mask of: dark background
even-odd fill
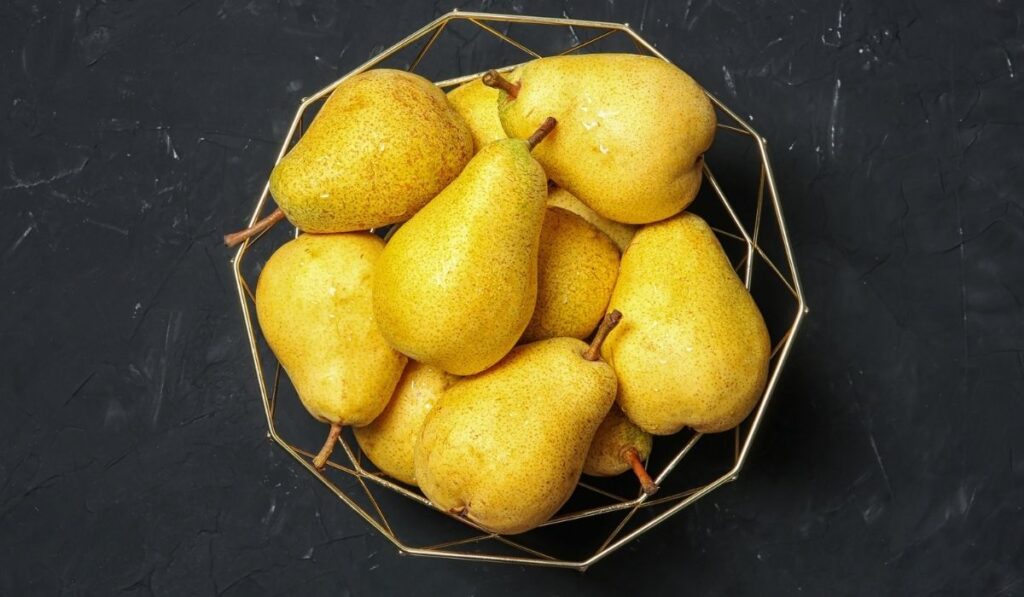
[[[554,594],[659,590],[667,594],[1024,594],[1024,170],[1024,37],[1021,5],[1014,2],[717,1],[401,3],[265,0],[133,2],[13,2],[0,4],[0,395],[0,594],[374,594],[389,591],[479,595],[527,588]],[[221,234],[247,218],[299,100],[451,7],[627,22],[768,136],[811,312],[743,476],[585,573],[404,558],[268,441]],[[483,68],[487,58],[456,53],[452,59]]]

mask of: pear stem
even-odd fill
[[[623,454],[640,482],[643,492],[649,496],[653,495],[658,491],[659,487],[649,475],[635,447],[629,447]]]
[[[621,320],[622,316],[621,311],[614,310],[605,316],[589,346],[582,354],[583,358],[589,361],[595,361],[599,359],[601,346],[606,337],[618,324]]]
[[[246,240],[263,232],[285,218],[284,212],[278,207],[274,212],[259,220],[251,226],[247,228],[224,236],[224,242],[226,246],[231,247],[237,246]]]
[[[516,99],[521,86],[517,83],[513,83],[506,79],[497,71],[492,69],[486,72],[482,77],[482,83],[487,86],[505,91],[512,99]]]
[[[323,470],[335,447],[341,434],[342,428],[341,424],[332,422],[327,439],[318,454],[314,457],[313,462],[314,467],[318,470]]]
[[[557,125],[557,120],[552,117],[547,117],[537,130],[527,139],[527,144],[531,150],[543,140]]]

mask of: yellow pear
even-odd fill
[[[578,216],[566,210],[549,207],[545,216],[541,236],[538,260],[537,301],[532,317],[522,337],[522,341],[527,342],[556,337],[586,338],[592,333],[604,316],[618,272],[619,251],[607,236]]]
[[[716,128],[715,110],[701,87],[684,71],[658,58],[629,54],[584,54],[541,58],[525,64],[508,80],[492,70],[483,79],[486,84],[501,88],[498,103],[501,122],[508,136],[524,136],[537,126],[539,120],[550,113],[561,123],[558,130],[534,153],[552,179],[603,217],[622,223],[641,224],[668,218],[685,208],[697,195],[702,176],[702,154],[710,147]]]
[[[479,77],[448,92],[447,97],[454,109],[461,115],[471,131],[474,141],[474,147],[477,152],[490,142],[507,137],[498,117],[497,106],[498,91],[483,84]]]
[[[383,335],[395,348],[419,362],[430,364],[457,375],[473,375],[491,366],[508,353],[526,328],[534,309],[537,290],[537,257],[545,209],[547,186],[543,170],[529,152],[555,124],[553,120],[529,139],[503,139],[488,144],[473,158],[458,178],[392,236],[377,265],[374,288],[374,312]]]
[[[735,427],[748,415],[760,397],[766,382],[770,352],[769,334],[757,305],[737,276],[711,228],[697,215],[687,213],[643,228],[637,233],[622,259],[610,307],[630,314],[629,320],[612,332],[602,347],[602,355],[615,369],[620,383],[618,402],[625,414],[641,428],[655,435],[672,434],[687,426],[701,432],[719,432]]]
[[[566,190],[556,186],[549,188],[548,203],[549,207],[558,207],[573,212],[607,235],[618,247],[620,251],[625,251],[629,243],[637,230],[637,226],[622,224],[603,217],[596,213],[585,204]]]
[[[522,533],[548,520],[568,499],[576,487],[593,435],[615,400],[616,379],[609,365],[598,360],[598,346],[604,334],[600,333],[591,348],[576,338],[555,338],[517,347],[498,364],[478,375],[461,380],[446,391],[428,415],[417,447],[415,459],[416,478],[422,490],[435,506],[459,515],[492,532],[506,534]],[[614,325],[615,317],[609,317],[605,329]]]
[[[305,409],[318,420],[332,425],[328,440],[314,463],[321,469],[335,444],[342,425],[364,426],[375,419],[387,405],[406,363],[406,357],[391,348],[378,331],[373,313],[371,292],[374,267],[385,245],[379,238],[366,232],[323,235],[304,234],[278,248],[266,263],[259,277],[255,295],[257,317],[265,339],[291,380]]]
[[[653,445],[653,437],[638,427],[627,418],[618,407],[613,407],[597,430],[586,458],[583,469],[584,474],[595,476],[615,476],[632,469],[638,478],[645,493],[651,496],[658,490],[658,486],[646,471],[644,463],[649,456]]]
[[[341,83],[331,94],[297,143],[274,168],[270,180],[271,193],[288,220],[303,231],[322,233],[369,229],[408,219],[455,178],[472,156],[473,142],[469,127],[448,102],[443,92],[428,80],[409,72],[386,69],[374,69],[355,75]]]
[[[441,395],[457,378],[433,366],[410,361],[407,366],[390,401],[382,413],[368,425],[354,429],[354,435],[362,451],[384,473],[407,484],[415,485],[414,460],[415,446],[427,415]]]

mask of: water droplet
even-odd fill
[[[599,125],[596,120],[585,120],[581,122],[581,123],[585,130],[591,130]]]
[[[609,149],[603,144],[599,144],[599,151],[603,154],[607,155],[609,153]]]

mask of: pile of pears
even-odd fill
[[[430,81],[409,72],[381,69],[355,74],[337,86],[303,136],[274,168],[269,187],[279,209],[250,228],[225,237],[229,244],[242,242],[285,218],[304,233],[277,249],[262,269],[254,298],[261,330],[309,413],[331,429],[312,465],[324,468],[344,426],[351,426],[361,450],[386,476],[418,488],[436,506],[493,533],[520,534],[545,522],[566,503],[582,475],[611,476],[633,470],[645,494],[658,489],[644,468],[656,435],[671,435],[685,428],[707,433],[731,429],[748,416],[765,387],[770,355],[769,335],[759,309],[735,273],[710,226],[686,210],[700,189],[704,154],[715,136],[716,114],[701,86],[679,68],[656,58],[618,53],[539,58],[502,74],[494,70],[445,94]],[[390,226],[386,241],[371,232]]]

